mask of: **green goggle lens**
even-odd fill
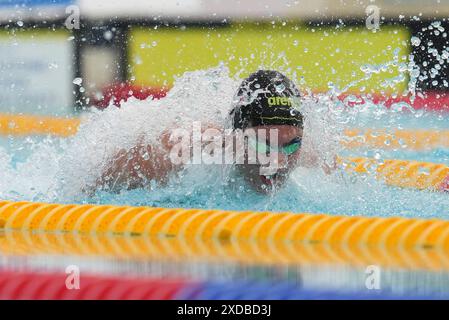
[[[274,148],[270,147],[267,143],[257,141],[253,139],[248,139],[248,141],[253,148],[259,153],[268,153],[269,151],[280,152],[289,155],[293,154],[301,148],[302,140],[301,138],[295,138],[289,143],[279,148]]]
[[[301,146],[301,142],[299,140],[298,142],[294,142],[282,147],[282,152],[288,155],[290,155],[294,153],[299,150]]]

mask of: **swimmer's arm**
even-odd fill
[[[165,135],[161,136],[162,146],[148,145],[140,143],[136,146],[128,150],[123,149],[119,150],[108,164],[102,174],[96,183],[95,189],[102,188],[108,189],[112,191],[118,190],[123,188],[132,189],[145,187],[151,180],[160,183],[165,183],[168,179],[170,173],[180,168],[171,162],[169,156],[169,151],[164,143]]]
[[[125,186],[128,189],[132,189],[145,187],[150,181],[154,181],[158,183],[166,183],[170,174],[183,168],[183,164],[173,163],[170,158],[170,152],[176,143],[170,139],[173,129],[164,131],[159,138],[160,143],[157,145],[147,145],[142,142],[129,150],[122,149],[118,151],[101,176],[97,181],[94,189],[102,188],[106,188],[112,191],[121,189]],[[209,124],[202,129],[202,133],[205,129],[216,128]],[[187,150],[191,152],[192,145]]]

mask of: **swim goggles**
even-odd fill
[[[268,144],[265,142],[261,142],[253,138],[248,137],[248,145],[254,149],[259,153],[264,153],[266,154],[270,152],[282,153],[288,155],[290,155],[294,153],[300,149],[302,144],[302,138],[298,137],[295,138],[288,143],[283,145],[283,146],[276,148],[272,147]]]

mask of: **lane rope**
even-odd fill
[[[132,236],[155,236],[166,238],[201,239],[201,241],[216,241],[220,243],[236,240],[271,240],[310,243],[373,245],[381,245],[387,247],[438,248],[449,248],[449,221],[434,219],[425,220],[395,217],[390,218],[378,217],[357,217],[302,213],[245,212],[210,210],[192,209],[173,209],[102,205],[80,205],[1,201],[0,206],[0,224],[4,230],[14,230],[40,232],[50,231],[60,233],[125,235]],[[87,229],[81,221],[89,220],[93,227]],[[136,223],[135,216],[139,216],[139,224]]]
[[[363,157],[338,157],[337,162],[346,172],[360,174],[373,175],[382,180],[388,185],[397,187],[412,188],[421,190],[440,191],[449,191],[449,186],[447,182],[449,178],[449,168],[447,165],[427,162],[391,159],[379,160]]]

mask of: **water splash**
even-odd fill
[[[218,208],[240,210],[255,210],[325,212],[333,214],[364,215],[380,215],[435,216],[446,217],[449,198],[442,194],[390,188],[367,176],[347,176],[339,171],[332,175],[326,175],[319,169],[300,168],[293,173],[291,181],[279,192],[270,196],[258,194],[251,190],[239,176],[232,173],[232,169],[225,166],[189,166],[165,186],[150,183],[147,188],[114,194],[101,191],[91,197],[81,192],[84,187],[95,182],[110,157],[120,148],[130,148],[140,141],[154,144],[159,142],[158,137],[167,128],[189,126],[195,120],[222,126],[227,116],[240,80],[230,77],[226,67],[220,66],[212,69],[189,72],[178,78],[167,96],[160,100],[130,100],[119,109],[112,106],[103,111],[93,110],[83,115],[82,123],[76,136],[66,140],[48,138],[41,141],[22,142],[30,153],[23,159],[14,159],[17,150],[10,152],[0,147],[0,169],[2,173],[0,184],[0,199],[61,202],[100,203],[178,207]],[[387,127],[394,128],[405,123],[404,107],[388,109],[381,105],[365,100],[353,107],[346,106],[357,97],[352,97],[342,103],[332,94],[308,95],[303,98],[301,109],[306,118],[303,148],[317,150],[320,161],[329,163],[335,154],[342,152],[339,142],[344,128],[371,126],[377,121]],[[386,154],[381,150],[373,150],[381,160]]]

